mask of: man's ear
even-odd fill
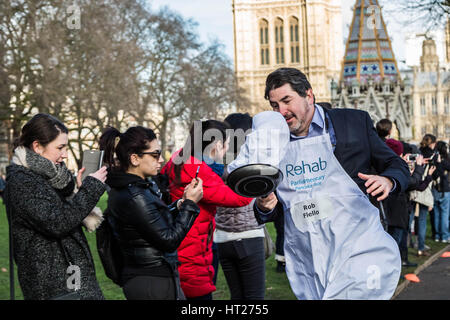
[[[306,96],[308,103],[309,104],[313,105],[314,103],[314,94],[312,88],[311,88],[306,91],[307,96]]]
[[[44,151],[44,147],[39,143],[40,142],[36,140],[32,142],[31,149],[36,153],[40,155],[42,155],[43,151]]]

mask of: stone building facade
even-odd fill
[[[341,68],[340,63],[343,55],[341,0],[232,0],[235,58],[235,70],[239,85],[243,87],[250,102],[251,106],[239,106],[240,111],[246,111],[252,114],[271,108],[264,98],[265,79],[269,73],[281,67],[294,67],[303,71],[308,77],[318,101],[330,101],[331,97],[330,86],[331,80],[338,78]]]
[[[412,97],[413,105],[413,126],[414,140],[419,142],[425,133],[430,133],[434,135],[440,140],[449,141],[450,137],[450,71],[442,67],[437,54],[435,40],[428,38],[423,41],[422,48],[422,55],[420,61],[420,65],[407,72],[409,77],[413,79]]]

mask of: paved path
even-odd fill
[[[450,258],[443,258],[439,256],[433,263],[418,274],[420,281],[419,283],[410,282],[399,294],[394,300],[450,300]]]

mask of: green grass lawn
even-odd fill
[[[266,299],[296,299],[291,290],[285,273],[276,273],[275,270],[276,263],[273,256],[266,260]],[[7,268],[7,272],[0,271],[0,300],[9,299],[9,260],[8,237],[8,228],[5,207],[0,199],[0,268]],[[89,243],[95,264],[97,277],[101,288],[106,299],[111,300],[120,300],[125,299],[121,288],[114,284],[104,273],[103,267],[97,252],[95,234],[86,232],[86,236]],[[230,295],[222,269],[220,267],[217,279],[217,290],[213,295],[214,299],[218,300],[229,299]],[[17,278],[17,269],[16,271],[15,283],[16,293],[16,299],[23,299],[23,298]],[[103,210],[106,208],[106,201],[107,197],[105,193],[97,205]],[[266,225],[274,240],[276,233],[272,223]]]
[[[266,289],[265,298],[271,300],[291,300],[295,298],[290,287],[285,273],[275,273],[276,263],[273,256],[266,259]],[[0,271],[0,300],[4,300],[9,299],[9,260],[8,237],[8,227],[4,205],[0,199],[0,268],[6,268],[8,272]],[[86,236],[90,245],[96,268],[97,278],[99,282],[106,299],[111,300],[119,300],[124,299],[123,290],[107,278],[105,274],[97,252],[95,234],[86,232]],[[222,269],[219,266],[219,271],[217,279],[217,290],[213,294],[214,300],[229,300],[230,296],[228,288]],[[446,246],[446,244],[434,242],[431,238],[431,229],[428,225],[426,244],[431,247],[431,254],[437,252]],[[426,261],[427,257],[416,257],[416,250],[410,249],[410,253],[409,257],[410,261],[418,263],[420,265]],[[15,281],[16,285],[16,299],[23,299],[16,273]],[[275,239],[276,233],[272,222],[266,225],[273,240]],[[99,202],[98,206],[103,210],[106,208],[106,193]],[[414,272],[415,268],[402,269],[402,275]]]

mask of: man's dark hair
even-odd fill
[[[247,113],[232,113],[225,118],[224,121],[230,125],[231,129],[236,130],[241,129],[245,132],[250,129],[252,128],[252,117]],[[241,145],[238,140],[237,136],[234,136],[234,140],[233,147],[234,145],[234,150],[230,150],[233,152],[235,158],[239,152]]]
[[[377,122],[376,127],[377,132],[379,137],[384,139],[389,135],[391,130],[392,130],[392,122],[388,119],[381,119],[381,120]]]
[[[298,93],[302,97],[307,97],[306,91],[312,88],[309,82],[306,77],[302,72],[297,69],[293,68],[280,68],[269,74],[266,80],[265,94],[264,96],[266,100],[269,100],[269,92],[274,89],[281,87],[287,83],[289,83],[294,91]]]

